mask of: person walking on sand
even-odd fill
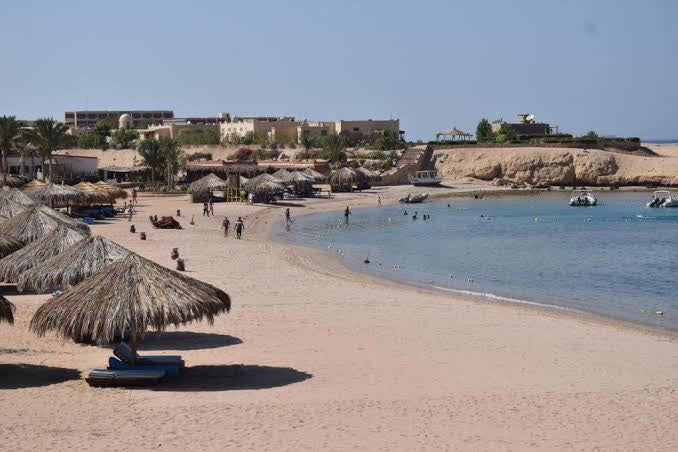
[[[136,187],[132,187],[132,203],[134,204],[138,203],[137,198],[137,192]]]
[[[222,223],[222,226],[224,230],[224,237],[228,237],[228,233],[230,225],[230,222],[228,218],[226,217],[225,217]]]
[[[213,216],[214,216],[214,205],[211,197],[210,197],[208,205],[209,209],[209,213]]]
[[[205,201],[203,204],[203,216],[207,215],[209,218],[209,210],[208,203]]]
[[[291,209],[287,208],[285,213],[286,219],[286,224],[288,224],[293,223],[293,219],[292,221],[291,216],[290,210]]]
[[[238,217],[238,219],[235,224],[236,237],[237,239],[241,239],[242,232],[244,228],[244,223],[241,217]]]

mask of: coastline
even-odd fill
[[[305,261],[312,261],[307,264],[301,264],[299,259],[289,261],[305,270],[343,279],[360,280],[390,285],[397,288],[423,290],[429,293],[476,303],[490,303],[495,305],[519,309],[528,309],[543,315],[559,316],[621,328],[658,336],[674,341],[678,340],[678,331],[640,323],[568,307],[506,297],[490,293],[483,293],[440,287],[433,285],[375,275],[352,268],[338,256],[325,250],[315,248],[310,245],[297,245],[274,239],[276,224],[272,221],[264,225],[264,229],[258,232],[259,237],[285,247],[295,250],[295,253],[303,255]],[[546,192],[538,190],[499,190],[495,191],[481,191],[484,196],[491,197],[529,196],[535,194],[557,194],[558,192]],[[440,200],[458,198],[469,198],[479,191],[468,191],[445,194],[439,194],[431,199]],[[329,212],[340,212],[344,207],[337,205],[330,208],[324,208],[312,211],[295,212],[297,217]],[[262,215],[271,215],[275,210],[268,210]],[[332,272],[320,270],[329,266],[332,268]],[[356,209],[373,208],[375,206],[360,206]],[[645,190],[628,189],[634,192]]]
[[[187,375],[150,389],[91,389],[83,380],[90,369],[105,367],[111,347],[78,344],[52,337],[38,338],[28,330],[31,316],[50,295],[8,295],[16,307],[14,326],[0,326],[0,410],[12,421],[0,426],[0,437],[8,450],[32,450],[47,447],[57,450],[121,448],[183,450],[437,450],[444,448],[471,450],[543,450],[583,448],[578,438],[586,438],[585,447],[612,450],[645,449],[676,450],[678,437],[673,425],[678,412],[678,360],[673,337],[622,327],[617,323],[526,306],[477,300],[400,283],[352,271],[326,251],[281,244],[270,239],[271,228],[283,220],[285,205],[273,206],[216,203],[214,217],[202,217],[200,204],[191,204],[186,196],[156,197],[142,195],[135,220],[137,232],[147,232],[147,241],[130,232],[126,218],[94,225],[92,231],[172,269],[170,250],[176,246],[186,263],[186,275],[220,287],[232,296],[232,311],[214,319],[214,323],[200,322],[146,336],[140,345],[140,354],[181,354],[187,362]],[[375,206],[375,192],[390,203],[409,187],[302,202],[306,207],[293,208],[293,215],[358,206]],[[181,208],[183,230],[153,230],[147,219],[149,215],[174,215]],[[223,217],[247,216],[244,239],[225,238],[220,226]],[[223,377],[224,366],[244,364],[237,379]]]

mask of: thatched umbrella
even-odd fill
[[[86,224],[78,222],[46,206],[31,206],[19,214],[1,223],[0,224],[0,236],[4,235],[12,237],[26,244],[30,243],[36,240],[62,225],[79,230],[89,235],[89,228]]]
[[[65,207],[80,204],[85,204],[93,200],[93,196],[90,194],[66,185],[63,185],[50,183],[30,193],[29,196],[36,201],[41,202],[52,207]]]
[[[193,193],[208,192],[216,190],[224,190],[227,186],[227,182],[212,173],[207,175],[190,184],[187,191],[189,193]]]
[[[272,176],[282,181],[285,181],[288,176],[292,173],[286,169],[282,168],[272,174]]]
[[[10,218],[23,212],[27,207],[16,202],[11,199],[0,196],[0,221],[6,219]]]
[[[365,176],[361,173],[353,170],[347,167],[344,167],[335,171],[330,175],[328,180],[331,186],[333,191],[352,191],[353,185],[357,185],[359,189],[366,181]]]
[[[278,183],[267,180],[263,180],[253,184],[248,183],[245,189],[248,193],[252,193],[256,197],[264,197],[269,198],[278,195],[282,195],[285,191],[285,187]]]
[[[314,182],[316,182],[321,183],[326,181],[327,177],[311,168],[307,168],[301,172],[314,180]]]
[[[112,202],[114,198],[110,192],[91,183],[87,182],[80,182],[72,187],[89,194],[92,198],[90,201],[98,203],[108,203]]]
[[[11,254],[20,249],[24,246],[23,242],[11,236],[4,234],[0,235],[0,258],[4,258],[6,256]]]
[[[30,269],[43,263],[48,259],[55,256],[64,251],[79,241],[87,237],[85,233],[63,225],[58,227],[42,237],[36,240],[19,250],[1,259],[0,260],[0,281],[9,282],[16,282],[18,277],[21,273]]]
[[[242,186],[247,190],[248,186],[252,187],[259,183],[264,181],[271,182],[282,185],[283,181],[267,173],[263,173],[250,179]]]
[[[243,185],[250,180],[251,179],[249,179],[245,177],[240,175],[239,178],[239,185]]]
[[[34,200],[20,190],[15,188],[5,186],[0,189],[0,197],[7,198],[20,204],[26,206],[30,206],[38,204]]]
[[[25,193],[30,193],[46,185],[46,183],[38,180],[34,179],[21,187],[21,191]]]
[[[54,330],[58,335],[78,341],[92,340],[98,343],[109,343],[122,333],[129,333],[130,345],[136,353],[136,345],[148,329],[163,330],[171,325],[176,326],[205,318],[211,324],[216,315],[230,310],[231,300],[225,292],[207,283],[193,279],[135,254],[131,252],[127,257],[109,265],[99,272],[51,299],[39,308],[31,320],[30,329],[40,336]]]
[[[128,195],[126,191],[118,187],[114,186],[102,181],[97,181],[94,185],[106,191],[113,196],[114,199],[126,199]]]
[[[15,308],[13,304],[3,296],[0,296],[0,322],[4,321],[10,324],[13,324],[14,319],[13,315]]]
[[[115,242],[100,236],[93,236],[80,241],[66,250],[23,273],[16,279],[18,291],[30,290],[36,292],[44,292],[56,289],[66,289],[77,284],[86,278],[98,272],[110,264],[126,257],[131,252]]]

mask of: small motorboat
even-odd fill
[[[422,171],[416,171],[414,176],[412,175],[408,175],[410,183],[416,186],[431,186],[440,185],[442,181],[442,177],[438,176],[437,170],[426,170]]]
[[[428,196],[428,192],[423,194],[413,195],[409,194],[405,197],[399,199],[399,202],[402,203],[410,204],[415,203],[420,203],[427,199],[429,195]]]
[[[672,195],[672,193],[667,190],[662,190],[653,192],[653,197],[651,201],[647,203],[647,207],[655,208],[662,207],[678,207],[678,197]]]
[[[597,200],[593,193],[587,191],[581,190],[574,191],[568,205],[577,207],[584,206],[597,206]]]

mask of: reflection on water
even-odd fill
[[[457,200],[414,205],[352,210],[350,221],[346,223],[341,212],[318,214],[300,217],[290,228],[280,227],[275,235],[280,240],[322,248],[340,255],[349,266],[388,278],[577,309],[646,324],[678,330],[678,243],[678,209],[651,209],[644,206],[650,194],[642,193],[599,193],[600,206],[590,208],[575,208],[567,206],[568,194],[560,194],[492,200]]]

